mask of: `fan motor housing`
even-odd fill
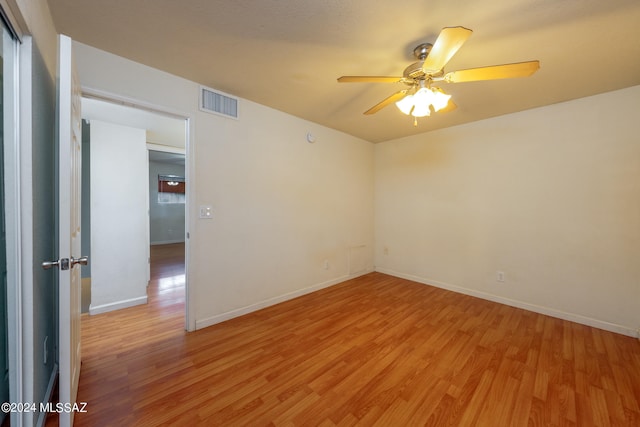
[[[404,77],[414,79],[419,79],[425,76],[425,74],[422,67],[423,62],[421,60],[410,65],[404,70],[403,75]]]
[[[414,48],[413,54],[418,61],[410,65],[404,70],[403,75],[406,78],[417,80],[425,80],[426,74],[423,68],[423,64],[425,60],[433,48],[433,44],[429,43],[422,43]]]
[[[414,48],[413,53],[416,59],[423,61],[424,61],[430,52],[433,47],[434,46],[430,43],[424,43],[419,45]]]

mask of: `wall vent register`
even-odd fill
[[[220,115],[231,118],[238,119],[238,99],[227,94],[204,87],[200,87],[200,103],[199,107],[201,111],[207,112]]]

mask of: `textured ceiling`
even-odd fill
[[[81,42],[214,88],[374,142],[378,142],[640,84],[640,0],[431,0],[380,1],[376,0],[82,0],[48,0],[57,30]],[[389,95],[406,87],[401,84],[337,83],[336,78],[342,75],[401,75],[405,67],[414,61],[412,49],[422,42],[433,42],[444,26],[465,26],[475,32],[447,65],[444,71],[539,59],[541,69],[529,78],[441,85],[458,106],[456,110],[419,119],[417,127],[392,105],[371,116],[363,116],[363,112]]]

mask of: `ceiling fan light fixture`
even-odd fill
[[[413,96],[412,101],[414,105],[413,111],[410,113],[415,117],[420,117],[429,116],[431,111],[429,107],[431,104],[431,93],[430,89],[424,88],[420,88]]]
[[[414,106],[413,95],[407,95],[399,101],[396,102],[396,105],[401,112],[406,115],[410,115],[412,110]]]
[[[539,60],[472,68],[448,72],[443,69],[472,33],[470,29],[459,26],[443,28],[434,43],[424,43],[414,48],[414,54],[419,61],[406,67],[401,77],[397,76],[343,76],[337,79],[340,82],[405,83],[410,89],[398,91],[363,113],[370,115],[395,102],[396,106],[403,114],[418,117],[429,116],[431,112],[450,111],[456,108],[456,104],[451,100],[451,95],[447,95],[438,87],[431,88],[430,84],[434,82],[449,83],[456,83],[524,77],[530,76],[540,68]],[[415,119],[414,125],[418,124]]]
[[[439,88],[430,88],[422,87],[413,95],[408,95],[396,103],[396,105],[403,114],[419,117],[429,116],[431,112],[431,106],[435,112],[444,108],[448,105],[451,95],[447,95]]]
[[[436,112],[444,108],[448,105],[451,95],[446,94],[439,88],[431,88],[432,96],[431,100],[431,104]]]

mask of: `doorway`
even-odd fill
[[[152,200],[158,197],[158,181],[152,182],[150,176],[155,175],[155,181],[159,178],[153,162],[159,159],[165,163],[178,162],[177,167],[182,169],[174,173],[173,169],[165,171],[164,175],[176,175],[186,181],[186,168],[187,158],[186,154],[188,118],[170,115],[154,109],[132,106],[128,101],[125,105],[117,100],[95,96],[89,94],[83,101],[83,117],[87,122],[87,132],[83,132],[83,148],[85,156],[91,151],[91,121],[110,123],[114,125],[144,130],[146,145],[145,164],[140,168],[150,171],[144,179],[144,185],[148,187],[145,204],[144,213],[148,218],[146,234],[147,262],[153,262],[152,237],[157,222],[152,211]],[[186,248],[185,242],[186,230],[186,214],[185,216],[187,194],[183,191],[181,204],[171,203],[165,204],[164,209],[182,211],[181,220],[171,221],[161,238],[154,237],[154,243],[176,244],[180,253],[182,274],[182,290],[186,293],[187,284],[185,272]],[[85,287],[84,300],[90,300],[89,311],[95,313],[126,307],[126,300],[122,306],[119,302],[104,304],[96,304],[95,283]],[[90,230],[96,226],[91,223],[91,213],[82,215],[88,221],[88,226],[83,225],[84,230]],[[89,171],[87,179],[91,181],[94,176],[92,170],[93,164],[87,163]],[[147,281],[152,278],[151,265],[147,263]],[[90,275],[96,275],[96,271],[85,273],[85,281],[91,281]],[[124,172],[118,165],[111,165],[113,171]],[[88,194],[85,199],[93,200],[100,195]],[[110,306],[101,311],[94,311],[95,306],[102,307],[106,305]],[[185,320],[188,320],[188,304],[185,304]],[[90,183],[83,183],[83,188],[94,188]],[[92,256],[95,264],[97,254],[92,249]],[[91,241],[91,236],[83,235],[83,240]],[[90,204],[86,206],[90,212],[93,209]],[[123,221],[121,214],[115,221]],[[92,162],[97,161],[92,156]],[[148,288],[145,300],[149,294]],[[93,294],[88,298],[87,293]],[[187,330],[189,325],[185,322]]]
[[[166,296],[170,293],[177,298],[184,298],[185,270],[185,222],[186,184],[185,155],[180,153],[159,151],[157,146],[155,150],[149,150],[149,200],[150,234],[150,277],[149,294],[162,295]]]

